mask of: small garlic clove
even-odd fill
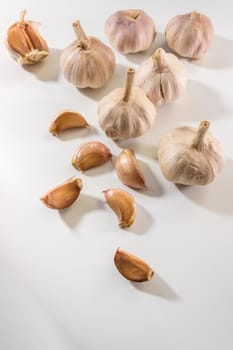
[[[120,273],[123,276],[128,280],[135,282],[142,282],[149,281],[153,278],[154,272],[150,266],[144,261],[136,256],[133,255],[119,248],[118,248],[115,254],[114,258],[114,262],[117,269]]]
[[[23,65],[39,63],[42,59],[48,55],[48,46],[45,40],[41,36],[38,31],[35,25],[32,21],[25,21],[26,10],[23,10],[20,14],[20,20],[12,25],[7,32],[6,40],[8,48],[15,58],[17,58],[18,62]]]
[[[75,152],[72,159],[72,165],[77,169],[81,171],[89,169],[103,164],[107,161],[112,158],[112,155],[108,147],[103,144],[103,143],[96,141],[90,141],[80,145]]]
[[[134,198],[127,192],[123,190],[118,188],[113,188],[115,189],[110,189],[103,191],[106,200],[108,204],[111,208],[116,214],[118,218],[119,222],[119,226],[122,228],[126,228],[131,226],[134,222],[136,214],[136,204]]]
[[[166,40],[169,47],[180,56],[192,59],[193,60],[199,59],[207,52],[209,48],[212,44],[214,36],[214,28],[212,23],[210,19],[205,15],[195,11],[188,13],[184,14],[173,17],[168,23],[165,32]]]
[[[56,118],[51,124],[49,128],[49,132],[52,133],[55,137],[61,131],[74,128],[80,128],[89,127],[89,125],[85,119],[82,115],[76,112],[70,111],[65,111],[61,113],[56,117]]]
[[[156,35],[156,31],[154,23],[152,18],[148,14],[141,10],[136,9],[134,10],[128,10],[118,11],[112,14],[107,20],[105,24],[105,32],[110,42],[119,52],[123,54],[134,53],[144,51],[148,49],[151,45],[154,40]]]
[[[133,150],[127,149],[125,149],[120,153],[116,159],[115,164],[115,169],[118,176],[122,183],[132,188],[137,189],[142,189],[146,187],[144,177],[142,172],[138,164]]]
[[[52,209],[63,209],[69,207],[78,197],[83,186],[82,181],[82,180],[78,178],[72,177],[63,183],[51,189],[44,195],[39,199],[48,207]]]

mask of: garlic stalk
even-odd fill
[[[137,137],[143,135],[147,130],[151,128],[154,122],[156,111],[154,106],[150,100],[147,97],[145,93],[141,88],[133,86],[133,82],[135,71],[133,68],[129,68],[127,72],[126,83],[125,88],[119,88],[114,90],[100,101],[98,108],[99,123],[106,135],[116,141],[121,141],[133,137]]]
[[[221,146],[218,140],[211,135],[208,131],[210,124],[207,120],[200,123],[198,130],[197,128],[185,126],[176,128],[161,138],[158,149],[158,159],[161,170],[166,179],[177,184],[190,185],[205,185],[211,183],[222,169],[224,162],[223,154]]]
[[[166,53],[162,48],[158,48],[155,52],[151,57],[141,64],[136,74],[135,79],[135,84],[143,89],[150,100],[157,106],[176,100],[183,92],[185,88],[186,84],[186,70],[184,64],[174,55],[170,53]]]
[[[93,88],[98,88],[104,85],[109,80],[113,73],[115,68],[115,57],[113,51],[107,46],[103,44],[100,40],[95,37],[87,36],[84,31],[79,21],[75,21],[73,24],[73,28],[75,32],[77,39],[62,52],[61,59],[61,69],[64,75],[65,79],[79,88],[84,88],[88,87]]]

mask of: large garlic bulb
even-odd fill
[[[121,141],[133,137],[138,137],[145,133],[152,125],[154,121],[156,113],[155,107],[147,97],[145,93],[141,88],[132,86],[135,72],[134,68],[128,68],[127,75],[126,84],[125,88],[119,88],[114,90],[100,101],[98,108],[99,124],[106,134],[109,137],[116,141]]]
[[[199,59],[202,55],[206,53],[213,41],[214,33],[214,29],[210,19],[206,16],[200,13],[193,11],[193,12],[181,15],[176,16],[169,21],[166,28],[165,33],[168,46],[174,51],[181,56],[192,59]]]
[[[135,80],[135,84],[141,87],[145,92],[151,101],[157,106],[161,105],[161,104],[173,101],[177,99],[181,95],[185,88],[186,82],[186,70],[184,64],[174,55],[170,53],[166,53],[162,48],[158,48],[155,52],[150,58],[143,62],[136,73]]]
[[[77,37],[77,40],[75,41],[62,52],[61,59],[61,68],[64,74],[65,79],[79,88],[84,88],[88,87],[93,88],[99,88],[105,84],[113,74],[115,67],[115,57],[113,51],[96,38],[87,36],[84,32],[79,21],[73,22],[73,27]]]
[[[177,184],[190,185],[205,185],[211,183],[222,169],[224,161],[223,154],[219,141],[217,140],[207,131],[210,124],[207,120],[200,123],[198,130],[197,128],[185,126],[174,129],[166,135],[161,138],[158,150],[158,158],[161,170],[166,179]]]
[[[122,11],[118,11],[112,14],[107,20],[105,26],[105,31],[108,38],[111,44],[121,53],[125,54],[138,52],[146,50],[150,47],[155,38],[156,34],[154,23],[151,17],[147,15],[144,11],[140,10],[126,10]]]

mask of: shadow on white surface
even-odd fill
[[[233,159],[227,159],[224,167],[222,171],[218,176],[213,183],[203,187],[201,186],[193,187],[195,186],[188,186],[176,185],[179,191],[183,193],[187,198],[201,206],[211,211],[226,214],[232,216],[233,214]]]
[[[97,89],[88,88],[80,89],[77,88],[79,92],[85,95],[89,98],[94,100],[99,101],[105,96],[110,93],[113,89],[124,87],[127,68],[127,67],[121,64],[117,63],[116,66],[115,71],[113,75],[109,81],[102,87]]]
[[[90,128],[78,128],[66,130],[59,133],[56,137],[62,141],[67,141],[75,139],[80,143],[82,142],[80,139],[80,138],[88,136],[97,135],[98,133],[97,129],[93,126],[88,127]]]
[[[74,229],[79,223],[83,218],[83,217],[91,211],[100,210],[100,209],[104,209],[104,202],[97,198],[96,197],[81,193],[79,197],[75,203],[73,205],[66,209],[60,210],[58,211],[61,218],[66,224],[66,225],[72,229]]]
[[[225,69],[233,67],[233,41],[223,37],[217,36],[214,38],[214,42],[213,45],[209,50],[205,56],[199,61],[193,61],[194,65],[212,69]]]
[[[60,73],[60,57],[62,50],[54,48],[50,48],[49,50],[49,54],[43,61],[38,64],[34,65],[24,65],[23,67],[24,69],[37,77],[37,79],[44,81],[57,81],[59,77]]]
[[[152,225],[155,225],[155,219],[144,207],[137,203],[135,222],[134,221],[133,225],[128,228],[124,229],[137,235],[142,235],[147,233],[150,229]]]
[[[155,173],[153,172],[149,166],[149,165],[142,161],[138,161],[138,162],[143,173],[145,178],[145,181],[147,188],[137,191],[147,196],[154,197],[160,197],[165,193],[164,189],[156,177]]]
[[[163,278],[156,274],[155,275],[151,281],[143,283],[138,283],[132,282],[132,284],[135,288],[144,293],[165,299],[171,301],[178,301],[181,299],[180,298],[175,292],[168,284]]]

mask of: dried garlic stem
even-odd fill
[[[27,11],[25,9],[21,11],[19,15],[19,22],[22,23],[26,20],[24,19]]]
[[[78,46],[82,48],[83,49],[87,49],[87,43],[84,41],[89,39],[88,38],[83,29],[81,25],[80,21],[76,20],[78,21],[73,22],[73,24],[72,25],[74,30],[77,37],[78,42]]]
[[[129,68],[127,72],[125,88],[125,91],[123,99],[124,102],[128,102],[130,97],[133,84],[133,83],[135,72],[134,68]]]
[[[154,64],[156,67],[157,68],[156,71],[161,73],[164,72],[164,68],[166,67],[168,68],[167,62],[166,55],[165,51],[161,48],[158,48],[154,53],[152,56],[152,57]]]
[[[202,121],[199,126],[197,133],[193,140],[192,145],[192,147],[196,149],[196,150],[200,150],[202,147],[204,143],[204,138],[207,131],[209,129],[210,123],[209,121]]]

